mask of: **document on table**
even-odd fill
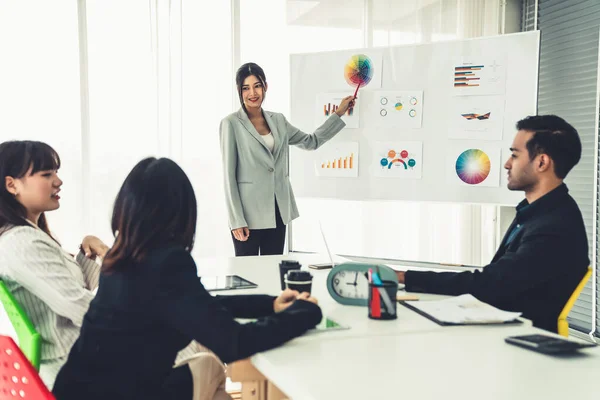
[[[442,325],[467,324],[493,324],[513,322],[522,314],[518,312],[507,312],[480,301],[470,294],[466,294],[459,296],[443,300],[427,301],[423,301],[409,304],[401,302],[405,306],[434,321]]]

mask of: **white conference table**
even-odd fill
[[[439,325],[398,304],[398,319],[391,321],[376,321],[368,318],[367,307],[347,306],[337,303],[329,294],[326,287],[326,278],[330,270],[316,270],[310,269],[313,279],[311,294],[317,298],[324,315],[343,325],[352,327],[347,330],[342,330],[303,336],[293,341],[330,340],[337,340],[341,338],[358,337],[381,335],[395,335],[401,333],[429,331],[443,329]],[[326,256],[320,255],[292,253],[284,256],[214,258],[196,259],[199,276],[214,276],[230,274],[237,274],[259,285],[256,289],[213,292],[214,295],[222,294],[232,295],[237,294],[263,294],[278,295],[281,290],[278,263],[284,259],[299,260],[305,270],[310,262],[322,263],[326,261]],[[421,299],[436,299],[446,297],[430,294],[418,294]]]
[[[594,398],[597,391],[597,380],[600,369],[600,348],[583,350],[580,355],[572,357],[551,357],[506,344],[503,338],[513,335],[545,332],[530,326],[528,321],[520,325],[442,327],[398,304],[398,319],[393,321],[375,321],[368,319],[366,307],[342,306],[329,297],[324,281],[330,270],[310,270],[314,275],[312,293],[318,300],[324,314],[352,329],[307,335],[293,340],[278,348],[251,357],[252,364],[291,399],[378,399],[383,398],[436,399],[444,398],[455,399],[564,399],[566,394],[571,398]],[[283,256],[225,258],[197,258],[199,276],[237,274],[258,284],[258,289],[216,292],[226,294],[261,293],[276,295],[280,290],[278,263],[283,259],[297,259],[305,269],[309,262],[326,262],[326,256],[293,253]],[[438,299],[444,296],[419,294],[421,300]]]

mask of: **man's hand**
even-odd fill
[[[405,284],[405,272],[403,271],[396,271],[396,272],[398,279],[398,283]]]

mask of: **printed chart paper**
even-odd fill
[[[358,168],[359,146],[359,142],[342,142],[340,143],[327,143],[317,151],[316,158],[314,162],[315,171],[318,177],[347,177],[354,178],[358,177]]]
[[[370,60],[370,66],[372,74],[370,81],[364,88],[369,89],[369,90],[381,88],[382,80],[382,71],[383,57],[381,51],[364,51],[364,50],[357,53],[344,52],[333,55],[331,61],[327,60],[327,69],[330,65],[335,68],[339,81],[335,82],[334,88],[341,87],[348,87],[352,91],[346,95],[352,95],[357,87],[348,83],[346,77],[346,67],[356,55],[366,55]],[[357,95],[360,96],[360,92],[363,88],[363,86],[361,86]]]
[[[504,96],[458,96],[451,99],[452,104],[448,108],[450,114],[448,120],[449,124],[448,137],[452,139],[470,139],[486,141],[493,141],[502,140],[503,136],[503,126],[505,103]]]
[[[422,175],[423,155],[422,142],[418,141],[399,141],[397,142],[374,142],[372,150],[372,158],[371,172],[373,176],[384,178],[415,179],[421,179]]]
[[[446,162],[446,172],[447,182],[454,185],[469,186],[499,187],[500,171],[502,164],[500,157],[501,149],[492,145],[464,146],[455,145],[448,150]]]
[[[337,110],[339,105],[343,98],[350,94],[347,92],[338,92],[334,93],[321,93],[317,95],[315,114],[315,127],[319,127],[321,125]],[[360,122],[359,118],[360,110],[360,106],[357,100],[354,107],[348,109],[346,113],[342,116],[342,120],[346,123],[346,128],[360,128]]]
[[[369,112],[375,116],[377,127],[414,128],[421,128],[422,123],[423,97],[423,91],[374,91],[373,104],[369,104]]]
[[[468,57],[461,57],[455,60],[453,71],[453,79],[454,95],[489,95],[504,94],[506,87],[506,61],[500,58]]]

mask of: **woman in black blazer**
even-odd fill
[[[190,182],[179,166],[169,159],[148,158],[139,162],[126,179],[116,199],[112,219],[115,242],[104,259],[99,289],[84,319],[80,337],[72,348],[67,362],[58,375],[53,391],[58,400],[129,399],[192,399],[192,376],[188,366],[172,368],[177,352],[194,340],[207,347],[226,363],[246,358],[255,353],[276,347],[314,327],[323,318],[317,302],[306,293],[285,291],[278,297],[262,295],[212,296],[205,290],[197,276],[196,266],[191,256],[196,225],[196,199]],[[257,322],[242,325],[234,320],[238,318],[258,318]]]

